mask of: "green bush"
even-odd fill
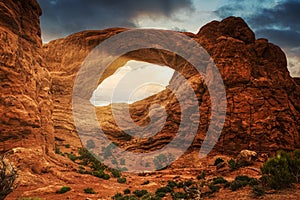
[[[100,170],[98,171],[94,171],[93,170],[92,175],[97,177],[100,178],[107,180],[111,178],[110,177],[108,174],[104,173],[104,171]]]
[[[122,175],[120,171],[116,169],[110,169],[111,172],[113,177],[116,178],[120,178],[121,176]]]
[[[265,194],[265,192],[263,188],[257,185],[256,185],[254,186],[253,187],[253,193],[257,196],[261,196]]]
[[[183,188],[184,186],[184,182],[181,182],[177,183],[177,188]]]
[[[243,175],[241,176],[236,176],[235,181],[239,181],[246,182],[248,185],[248,182],[252,179],[250,177]]]
[[[294,183],[299,182],[300,174],[300,155],[299,150],[296,150],[293,154],[282,151],[281,151],[274,157],[270,159],[266,162],[264,164],[261,168],[262,175],[262,179],[261,179],[264,185],[268,186],[274,189],[281,189],[289,187]]]
[[[216,185],[211,184],[208,186],[212,193],[217,192],[218,192],[221,187],[220,186],[216,186]]]
[[[67,186],[62,187],[60,190],[59,190],[55,193],[61,194],[65,193],[71,190],[71,188]]]
[[[122,194],[120,193],[116,193],[112,198],[112,199],[117,200],[121,200],[122,198]]]
[[[90,194],[95,194],[95,192],[93,188],[85,188],[84,191],[85,193]]]
[[[157,192],[155,193],[157,197],[161,198],[165,197],[167,193],[163,192]]]
[[[184,186],[189,187],[195,183],[191,180],[189,180],[185,182],[184,185]]]
[[[128,189],[126,189],[123,191],[125,195],[126,194],[130,194],[131,193],[130,189],[126,188]]]
[[[109,180],[110,179],[110,175],[108,174],[104,174],[102,178],[105,180]]]
[[[120,160],[120,165],[125,165],[125,160],[126,159],[122,158]]]
[[[177,186],[176,182],[169,180],[167,186],[173,188]]]
[[[147,185],[151,182],[148,180],[147,180],[140,185]]]
[[[121,177],[117,179],[117,182],[120,183],[126,183],[126,177]]]
[[[232,182],[230,186],[230,189],[233,191],[235,191],[241,188],[246,186],[248,183],[249,182],[245,181],[236,180]]]
[[[214,166],[216,166],[220,163],[223,163],[225,161],[221,158],[217,158],[214,163]]]
[[[160,193],[161,192],[165,193],[169,193],[173,192],[173,188],[169,187],[170,186],[167,186],[159,188],[156,190],[156,193]]]
[[[141,197],[147,194],[149,192],[146,190],[136,190],[132,193],[136,196],[139,197]]]
[[[72,154],[68,154],[68,158],[72,161],[75,162],[77,158],[74,154],[70,153]]]
[[[227,180],[226,180],[222,177],[215,177],[217,178],[213,178],[213,184],[224,184],[228,182]]]
[[[161,154],[157,156],[153,159],[153,161],[156,167],[156,170],[159,170],[164,168],[165,166],[166,168],[166,165],[174,161],[175,159],[174,155],[170,153],[166,155],[165,154]]]
[[[148,193],[144,195],[141,199],[142,200],[161,200],[161,198],[150,193]]]
[[[255,178],[251,178],[248,183],[250,186],[257,186],[259,183],[257,179]]]
[[[172,199],[176,199],[174,200],[181,199],[188,199],[188,195],[185,193],[179,192],[177,192],[172,195]]]
[[[87,149],[92,149],[96,147],[94,141],[92,140],[88,140],[86,144]]]
[[[55,153],[58,154],[62,154],[61,150],[60,150],[59,146],[55,145]]]
[[[228,161],[228,164],[231,170],[232,171],[233,171],[239,168],[239,166],[237,162],[233,159],[232,159]]]
[[[201,174],[197,176],[197,178],[198,180],[205,179],[206,174],[207,173],[203,172]]]

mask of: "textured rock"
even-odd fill
[[[78,71],[83,61],[90,51],[101,42],[107,38],[126,29],[107,29],[109,30],[97,31],[86,31],[72,35],[66,38],[53,41],[43,47],[45,54],[45,59],[47,62],[47,68],[51,75],[53,82],[51,89],[51,92],[53,96],[53,102],[54,108],[53,113],[53,117],[55,132],[55,137],[58,144],[70,144],[74,147],[81,147],[81,143],[78,137],[74,124],[72,110],[72,99],[73,85]]]
[[[72,165],[70,161],[54,154],[54,130],[52,118],[53,107],[52,100],[52,96],[50,91],[51,85],[51,77],[43,60],[43,52],[39,24],[39,17],[41,14],[41,9],[35,0],[22,0],[18,1],[10,0],[0,0],[0,17],[0,77],[1,81],[0,90],[0,155],[4,154],[7,160],[13,165],[17,172],[17,178],[16,183],[18,187],[38,187],[43,184],[54,183],[53,179],[58,176],[56,171],[63,170],[68,171],[64,167],[68,166],[68,170],[72,170]],[[42,178],[40,174],[46,174],[50,172],[53,173],[47,177]]]
[[[225,84],[227,95],[227,111],[225,124],[220,138],[215,148],[218,152],[234,153],[238,154],[243,148],[260,152],[282,149],[290,150],[299,147],[300,117],[300,89],[294,79],[290,77],[287,69],[286,58],[283,52],[278,46],[271,44],[265,39],[256,40],[253,32],[241,18],[230,17],[220,22],[214,21],[202,27],[197,35],[190,33],[184,33],[200,43],[208,52],[214,60],[221,74]],[[54,102],[57,101],[54,111],[56,131],[56,136],[68,140],[68,137],[76,137],[76,132],[73,125],[70,103],[73,82],[80,65],[91,49],[105,39],[117,33],[124,31],[126,29],[108,29],[101,31],[92,31],[77,33],[66,38],[54,41],[44,46],[47,53],[48,68],[54,79],[52,90],[54,94]],[[149,109],[151,105],[158,103],[164,106],[168,114],[167,121],[161,132],[149,139],[130,139],[115,123],[109,107],[100,107],[96,108],[101,127],[108,136],[126,149],[137,151],[150,151],[160,148],[172,140],[177,131],[180,120],[181,109],[196,109],[187,104],[180,107],[175,96],[168,89],[158,94],[130,105],[130,112],[133,120],[140,125],[147,125],[149,121]],[[192,147],[199,148],[204,140],[210,119],[210,98],[204,82],[188,62],[180,57],[165,51],[154,49],[142,49],[125,55],[114,63],[106,72],[99,83],[130,59],[145,61],[156,64],[167,65],[185,76],[195,91],[199,102],[201,116],[198,132]],[[179,92],[181,83],[175,74],[171,81]],[[124,118],[123,125],[127,127],[127,131],[134,131],[129,121]],[[121,114],[125,112],[126,106],[119,103],[117,111]],[[90,137],[96,133],[92,129]],[[155,120],[160,117],[154,115]],[[66,124],[63,119],[68,119]]]
[[[1,72],[0,76],[1,82],[0,91],[0,108],[1,112],[0,119],[0,127],[1,132],[0,139],[0,152],[7,151],[15,147],[29,147],[38,146],[48,150],[53,148],[54,142],[53,138],[52,107],[52,103],[50,91],[51,79],[50,75],[45,68],[45,64],[42,57],[42,44],[40,36],[39,17],[41,14],[41,9],[35,0],[9,1],[0,0],[1,15],[0,22],[0,52]]]

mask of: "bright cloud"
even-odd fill
[[[125,66],[121,67],[112,75],[104,80],[97,88],[94,92],[91,101],[94,105],[101,106],[108,105],[111,103],[131,103],[140,100],[157,93],[165,89],[168,84],[174,73],[174,70],[166,66],[161,66],[148,63],[144,62],[134,61],[128,61]]]

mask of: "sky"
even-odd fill
[[[54,39],[64,37],[70,34],[84,30],[98,30],[113,27],[146,28],[150,28],[167,29],[181,31],[187,31],[197,33],[202,26],[213,20],[220,20],[229,16],[238,16],[244,19],[255,33],[257,38],[266,38],[271,42],[281,47],[287,55],[288,61],[288,66],[291,76],[300,78],[300,0],[215,0],[203,1],[205,0],[38,0],[43,11],[41,18],[42,37],[44,44]],[[158,84],[164,85],[165,80],[161,80]],[[157,68],[153,67],[152,73],[156,73]],[[166,72],[166,80],[170,72]],[[151,67],[148,70],[150,75]]]
[[[162,66],[139,61],[131,61],[133,60],[127,62],[124,66],[119,68],[115,73],[104,80],[97,88],[94,92],[92,97],[90,100],[93,105],[99,106],[103,106],[108,105],[113,102],[114,103],[127,103],[129,104],[155,94],[165,89],[168,84],[174,73],[174,70],[166,66]]]

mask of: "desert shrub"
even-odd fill
[[[148,180],[147,180],[140,185],[147,185],[151,182]]]
[[[68,158],[72,161],[75,162],[77,158],[77,156],[75,156],[75,155],[71,153],[72,154],[68,154]]]
[[[121,200],[122,196],[123,197],[121,193],[116,193],[112,198],[112,199],[117,200]]]
[[[125,196],[120,200],[137,200],[140,199],[135,196],[131,196],[127,195]]]
[[[197,176],[197,178],[198,180],[205,179],[206,174],[207,173],[203,172],[201,174]]]
[[[184,186],[189,187],[195,183],[191,180],[189,180],[185,182],[184,185]]]
[[[253,192],[255,195],[256,196],[261,196],[265,194],[265,192],[264,188],[261,187],[257,185],[254,185],[253,188]]]
[[[126,188],[128,189],[126,189],[123,191],[125,195],[126,194],[130,194],[131,193],[130,189]]]
[[[70,144],[65,144],[65,148],[70,148]]]
[[[289,187],[294,183],[299,182],[300,174],[300,159],[299,152],[295,150],[294,154],[285,152],[284,151],[280,151],[276,156],[270,159],[266,162],[264,164],[261,168],[261,171],[263,175],[261,181],[262,179],[263,184],[270,187],[274,189],[281,189]]]
[[[217,192],[218,192],[221,187],[220,186],[216,186],[216,185],[211,184],[208,186],[212,193]]]
[[[257,179],[255,178],[251,178],[248,183],[250,186],[257,186],[259,183]]]
[[[150,193],[148,193],[144,195],[141,199],[142,200],[161,200],[161,198],[154,195]]]
[[[169,180],[167,186],[173,188],[177,186],[177,183],[173,181]]]
[[[92,175],[97,177],[100,178],[107,180],[111,178],[110,177],[109,174],[104,173],[104,171],[100,170],[96,171],[94,171],[93,170]]]
[[[117,179],[117,182],[120,183],[126,183],[126,178],[125,177],[121,177]]]
[[[155,193],[156,195],[157,196],[162,198],[163,197],[168,193],[169,193],[173,192],[173,188],[169,187],[170,186],[166,186],[164,187],[158,188]]]
[[[125,160],[126,159],[122,158],[120,160],[120,165],[125,165]]]
[[[184,182],[181,182],[177,183],[177,188],[183,188],[184,186]]]
[[[177,193],[172,194],[172,199],[176,200],[179,199],[188,199],[188,195],[185,193],[179,192],[175,192]]]
[[[86,144],[87,149],[92,149],[96,147],[94,141],[92,140],[88,140]]]
[[[58,154],[62,154],[61,150],[60,150],[59,146],[55,145],[55,153]]]
[[[67,186],[64,186],[60,188],[61,189],[56,192],[56,193],[61,194],[65,193],[71,190],[71,188]]]
[[[111,172],[113,177],[116,178],[120,178],[121,176],[121,172],[119,170],[115,169],[110,169]]]
[[[224,188],[229,188],[231,186],[231,182],[228,182],[224,184]]]
[[[146,190],[136,190],[132,193],[136,196],[139,197],[141,197],[147,194],[149,192]]]
[[[235,191],[246,186],[248,183],[247,181],[235,180],[231,183],[230,188],[232,191]]]
[[[157,197],[161,198],[165,197],[167,193],[163,192],[157,192],[155,193]]]
[[[104,174],[102,178],[105,180],[109,180],[110,179],[110,175],[108,174]]]
[[[173,192],[173,188],[169,187],[170,186],[167,186],[159,188],[155,191],[158,192],[162,192],[169,193]]]
[[[161,154],[155,157],[153,161],[155,165],[157,170],[164,168],[166,164],[167,165],[169,163],[173,162],[175,159],[174,155],[170,153],[166,155],[165,154]]]
[[[13,186],[16,178],[17,178],[17,174],[15,170],[10,164],[5,162],[4,159],[5,159],[4,155],[0,157],[0,199],[4,199],[8,194],[12,192],[14,188]]]
[[[246,182],[248,185],[248,182],[252,179],[250,177],[243,175],[239,175],[241,176],[236,176],[235,181],[239,181]]]
[[[93,188],[85,188],[84,191],[85,193],[90,194],[95,194],[95,192]]]
[[[214,166],[216,166],[220,163],[224,162],[225,161],[221,158],[217,158],[214,163]]]
[[[114,157],[111,161],[112,164],[116,166],[118,166],[118,162]]]
[[[222,177],[215,177],[217,178],[213,178],[213,184],[224,184],[228,182],[227,180],[226,180]]]
[[[239,167],[238,163],[233,159],[232,159],[228,161],[228,164],[231,170],[232,171],[238,169]]]

